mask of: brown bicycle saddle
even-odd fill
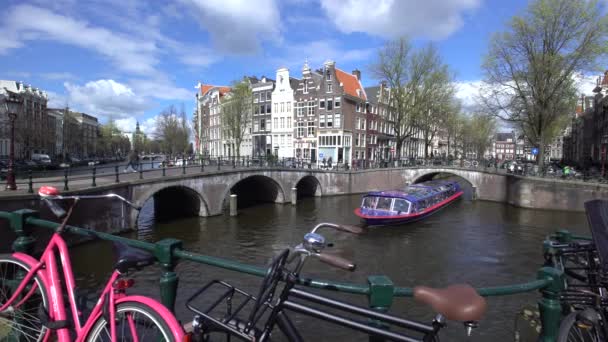
[[[438,313],[442,314],[449,320],[465,322],[470,321],[479,321],[482,317],[487,307],[486,300],[478,294],[474,288],[466,284],[451,285],[445,288],[434,288],[422,286],[418,286],[414,288],[414,298],[419,301],[429,305]]]

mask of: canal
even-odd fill
[[[526,282],[534,279],[537,270],[542,263],[542,239],[548,234],[560,228],[566,228],[578,233],[588,233],[585,215],[577,213],[520,209],[503,204],[461,199],[425,221],[403,226],[374,228],[359,236],[327,231],[326,238],[335,245],[332,251],[356,262],[359,268],[353,273],[332,268],[311,258],[301,274],[310,277],[365,284],[368,275],[388,275],[396,285],[409,287],[421,284],[440,287],[452,283],[469,283],[477,287],[494,286]],[[273,254],[300,241],[303,235],[317,223],[326,221],[353,224],[359,223],[352,211],[360,202],[360,195],[306,198],[299,201],[298,206],[271,204],[264,204],[240,210],[238,217],[220,216],[205,218],[191,218],[156,224],[150,215],[144,215],[140,223],[148,226],[136,233],[138,238],[150,241],[171,237],[183,240],[185,248],[192,251],[258,265],[264,265]],[[526,304],[534,304],[539,294],[535,292],[529,294],[490,298],[488,314],[474,333],[472,341],[512,341],[515,315]],[[249,291],[257,290],[258,278],[187,262],[180,264],[177,269],[180,276],[179,296],[176,308],[179,318],[185,321],[191,316],[184,306],[185,299],[207,281],[215,278],[226,279]],[[75,268],[89,288],[95,287],[104,280],[111,266],[111,248],[104,244],[87,244],[73,249]],[[313,340],[324,341],[339,339],[346,341],[366,341],[365,336],[312,319],[304,319],[297,317],[296,322],[304,334]],[[396,298],[390,312],[404,317],[430,321],[434,315],[432,311],[409,298]],[[159,267],[152,267],[136,273],[136,290],[158,297]],[[464,330],[459,323],[449,322],[448,328],[443,330],[442,341],[465,341]],[[366,299],[359,296],[324,292],[329,295],[363,305],[367,304]]]

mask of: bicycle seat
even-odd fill
[[[113,245],[116,258],[117,261],[114,267],[116,269],[121,273],[125,273],[131,269],[140,269],[145,266],[152,265],[155,261],[154,255],[140,249],[130,247],[124,243],[120,242],[113,242]]]
[[[486,300],[478,294],[474,288],[466,284],[459,284],[455,285],[451,285],[445,288],[433,288],[422,286],[418,286],[414,288],[414,298],[419,301],[429,305],[437,312],[443,315],[449,320],[465,322],[470,321],[479,321],[485,312],[487,305]]]

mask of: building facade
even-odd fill
[[[18,159],[29,159],[34,153],[52,154],[55,149],[55,120],[47,115],[47,95],[44,91],[18,81],[0,80],[0,95],[4,98],[11,96],[18,98],[21,102],[21,106],[17,113],[15,124],[15,157]],[[0,113],[0,155],[7,156],[10,148],[10,121],[7,113],[3,109]]]
[[[494,147],[495,149],[494,154],[498,160],[514,160],[516,152],[516,141],[514,132],[504,132],[502,133],[497,133],[496,135]]]
[[[274,81],[263,76],[259,81],[256,77],[250,77],[246,79],[250,83],[253,99],[251,122],[252,127],[251,134],[252,150],[250,154],[256,157],[264,157],[272,153],[272,141],[271,126],[273,103],[272,98],[274,86]]]
[[[294,91],[301,80],[291,78],[287,68],[279,68],[276,73],[276,81],[274,90],[272,94],[272,109],[271,120],[268,124],[272,123],[271,129],[272,135],[272,153],[279,158],[294,158],[294,148],[293,144],[294,130],[293,126],[294,120],[294,111],[293,107],[294,101]]]
[[[221,120],[221,104],[226,94],[230,91],[230,87],[199,84],[199,90],[196,96],[196,108],[198,124],[199,150],[199,155],[211,157],[219,157],[224,156],[223,136]]]
[[[366,158],[376,161],[383,160],[389,160],[394,158],[395,152],[394,121],[394,111],[390,106],[390,90],[384,82],[378,86],[365,88],[365,92],[367,96],[367,149]]]

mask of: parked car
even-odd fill
[[[51,158],[46,154],[32,154],[31,157],[31,161],[35,162],[37,164],[46,165],[50,165],[51,163]]]
[[[185,159],[177,159],[175,163],[174,162],[174,166],[176,166],[180,167],[188,164],[188,161]]]

